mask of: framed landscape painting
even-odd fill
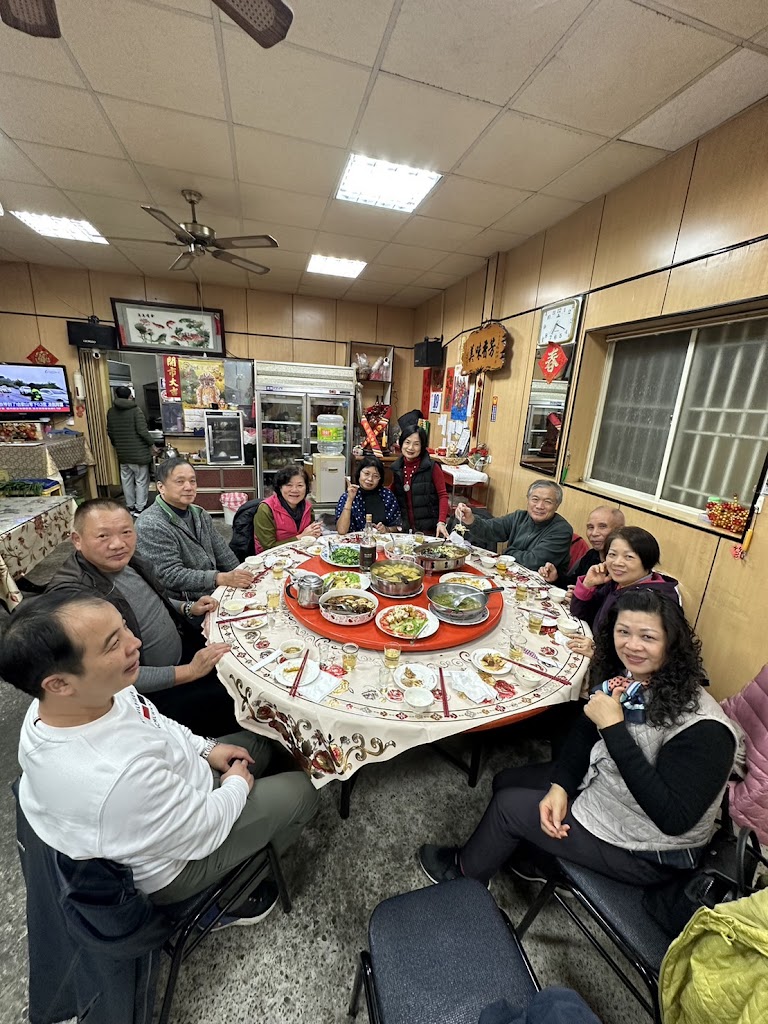
[[[224,339],[223,310],[207,308],[197,309],[161,303],[139,302],[112,298],[113,315],[118,332],[120,348],[142,351],[167,352],[194,352],[216,354],[224,354]]]

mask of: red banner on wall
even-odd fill
[[[431,369],[424,369],[423,373],[422,392],[421,403],[420,407],[423,417],[428,417],[430,409],[431,379]]]
[[[180,379],[178,357],[175,355],[167,355],[163,357],[164,367],[165,389],[165,397],[169,400],[181,400],[181,383]]]

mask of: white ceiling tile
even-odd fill
[[[139,177],[128,161],[33,143],[20,142],[19,146],[56,185],[63,189],[79,190],[143,202],[148,202],[150,198]]]
[[[377,262],[382,265],[425,270],[431,269],[445,256],[444,252],[416,247],[390,243],[378,255]]]
[[[120,148],[93,97],[83,90],[4,75],[0,76],[0,130],[15,139],[71,148],[85,152],[119,157],[123,155]]]
[[[234,130],[239,180],[243,182],[327,196],[333,192],[341,175],[347,157],[346,150],[282,136],[252,128],[236,125]]]
[[[462,175],[520,189],[536,191],[606,142],[601,136],[581,132],[537,120],[508,110],[493,126],[457,168]]]
[[[145,274],[165,276],[169,268],[181,250],[170,246],[151,245],[139,242],[119,242],[110,243]]]
[[[325,275],[304,273],[298,289],[298,294],[331,298],[342,298],[349,289],[351,282],[349,278],[342,278]]]
[[[373,262],[364,269],[357,280],[384,285],[401,286],[412,283],[422,274],[421,270],[416,268],[398,267],[383,265]]]
[[[348,201],[333,199],[328,206],[322,224],[324,230],[343,234],[389,241],[409,219],[409,214]]]
[[[243,224],[243,234],[271,234],[278,242],[280,248],[295,252],[310,252],[315,233],[315,228],[302,228],[258,220],[244,219]]]
[[[675,149],[702,135],[768,93],[768,57],[754,51],[740,49],[720,64],[623,135],[627,141]]]
[[[504,105],[588,4],[589,0],[551,0],[547,3],[532,3],[528,0],[485,0],[480,4],[467,4],[465,0],[405,0],[382,63],[384,70],[455,92]]]
[[[397,287],[396,285],[363,281],[357,278],[352,284],[344,296],[346,300],[361,302],[384,303],[393,295]]]
[[[205,257],[196,261],[194,265],[195,273],[203,288],[207,285],[221,284],[233,287],[248,287],[250,274],[246,271],[212,258]]]
[[[398,163],[443,171],[449,170],[462,154],[498,112],[498,108],[486,103],[460,96],[424,85],[380,73],[377,77],[352,147],[357,152]]]
[[[433,268],[439,273],[450,275],[454,274],[463,277],[468,275],[486,266],[486,259],[478,257],[456,253],[445,258]]]
[[[83,81],[68,55],[61,39],[36,38],[15,30],[0,22],[0,67],[5,72],[65,85],[84,87]]]
[[[56,244],[57,248],[87,268],[108,272],[136,274],[136,268],[119,249],[111,245],[107,246],[69,240],[57,239]]]
[[[420,287],[434,288],[444,290],[461,280],[461,275],[455,274],[448,274],[435,271],[428,271],[417,278],[413,283]]]
[[[261,249],[243,250],[243,255],[276,270],[298,271],[304,272],[309,259],[309,252],[293,251],[281,248],[275,249]]]
[[[127,0],[101,0],[97,3],[83,3],[78,0],[60,0],[59,9],[63,35],[95,91],[212,117],[225,117],[224,99],[212,22],[189,17],[167,9]]]
[[[138,162],[214,177],[231,178],[233,173],[227,126],[225,122],[145,105],[127,100],[104,96],[101,100],[108,116],[130,156]]]
[[[154,204],[164,208],[171,206],[181,209],[184,214],[183,220],[190,220],[190,209],[181,194],[181,189],[193,189],[201,193],[203,197],[197,208],[197,218],[203,223],[209,223],[211,219],[217,216],[225,216],[239,221],[240,211],[238,188],[234,181],[221,178],[216,178],[144,164],[137,164],[137,168],[150,191]]]
[[[528,235],[489,228],[481,232],[468,242],[464,243],[461,247],[462,252],[478,256],[487,257],[497,252],[505,252],[522,243]]]
[[[526,235],[532,235],[554,224],[572,213],[582,205],[577,202],[542,194],[538,194],[533,196],[518,208],[499,220],[494,227],[501,230]]]
[[[453,252],[457,249],[461,249],[463,243],[468,241],[477,234],[477,226],[464,223],[459,223],[420,216],[412,216],[406,225],[397,233],[396,240],[398,244],[414,245]]]
[[[68,190],[66,194],[82,215],[93,223],[105,237],[122,236],[139,239],[145,238],[163,241],[169,238],[168,232],[159,222],[142,210],[139,203]]]
[[[609,143],[547,186],[547,194],[578,201],[587,202],[635,176],[664,158],[667,154],[666,150],[634,145],[619,141]]]
[[[579,26],[558,53],[514,102],[515,109],[587,130],[614,136],[698,75],[732,48],[733,44],[625,0],[602,0]]]
[[[208,18],[212,18],[212,7],[211,0],[156,0],[158,7],[171,7],[184,12],[193,13]]]
[[[63,192],[56,188],[24,183],[2,181],[0,185],[0,200],[7,211],[16,210],[40,213],[56,216],[80,218],[80,214],[77,208]],[[24,231],[31,230],[14,219]]]
[[[294,11],[294,20],[289,30],[286,42],[370,66],[374,61],[393,6],[393,0],[333,0],[333,4],[319,3],[314,0],[291,0],[290,5]]]
[[[14,143],[10,138],[0,133],[0,180],[8,180],[43,185],[48,184],[48,180],[34,165],[21,150],[18,144]]]
[[[768,11],[765,0],[714,0],[663,0],[666,7],[742,37],[749,37],[768,24]]]
[[[389,305],[394,305],[415,308],[432,298],[441,292],[437,289],[415,286],[408,286],[395,294],[388,302]]]
[[[0,225],[0,244],[12,254],[18,261],[76,268],[82,266],[76,260],[63,252],[44,238],[29,230],[27,234],[5,233]],[[90,310],[81,311],[83,316],[89,315]]]
[[[531,193],[522,190],[506,188],[502,186],[453,175],[449,175],[442,179],[417,210],[421,215],[484,227],[492,223],[526,199]]]
[[[249,274],[249,287],[253,289],[295,293],[302,275],[299,271],[279,270],[271,272],[267,275],[259,275]]]
[[[376,258],[386,244],[381,241],[320,231],[315,239],[313,251],[317,254],[331,256],[344,259],[361,260],[369,262]]]
[[[238,29],[225,29],[223,33],[233,119],[237,123],[336,146],[346,146],[368,81],[369,72],[363,68],[343,63],[321,55],[279,46],[266,50],[257,47],[247,35]]]
[[[245,184],[240,187],[243,216],[270,225],[274,223],[306,228],[318,228],[325,206],[325,200],[320,197]],[[270,228],[268,233],[275,234]]]
[[[11,252],[6,249],[0,248],[0,260],[7,262],[16,262],[18,258]]]

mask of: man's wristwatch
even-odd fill
[[[206,739],[205,745],[200,755],[202,757],[207,761],[209,760],[209,756],[212,751],[218,744],[218,740],[210,737]]]
[[[182,611],[184,617],[188,618],[192,618],[191,610],[192,608],[193,602],[188,601],[183,604]]]

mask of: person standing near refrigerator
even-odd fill
[[[149,487],[149,468],[152,461],[153,440],[149,432],[144,414],[137,404],[129,387],[121,386],[116,388],[112,407],[107,411],[107,432],[118,457],[122,485],[127,509],[136,518],[147,506]]]

